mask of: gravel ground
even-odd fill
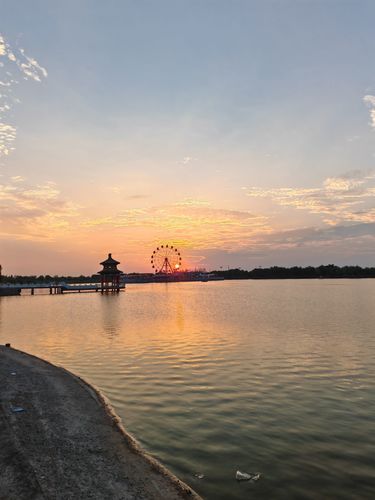
[[[134,439],[125,432],[118,418],[102,394],[82,380],[63,369],[35,357],[8,347],[0,346],[0,499],[8,500],[53,499],[65,500],[92,499],[200,499],[198,495],[155,460],[143,452]]]

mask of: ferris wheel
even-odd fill
[[[177,272],[181,266],[181,255],[177,248],[172,245],[162,245],[154,250],[151,256],[151,264],[156,273],[164,273],[168,274]]]

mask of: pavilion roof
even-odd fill
[[[108,258],[104,261],[99,264],[102,265],[117,265],[121,263],[112,258],[112,254],[110,252],[108,255]]]
[[[102,270],[97,272],[96,274],[102,275],[106,275],[111,276],[119,274],[124,274],[122,270],[117,269],[107,270],[109,269],[104,269]]]

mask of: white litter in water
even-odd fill
[[[235,476],[237,481],[256,481],[260,479],[261,475],[260,473],[248,473],[237,470],[236,472],[236,476]]]
[[[197,473],[196,472],[195,477],[199,479],[203,479],[204,478],[204,474],[202,473]]]
[[[241,472],[242,471],[237,471],[236,474],[236,480],[241,481],[247,481],[251,479],[251,478],[250,474]]]
[[[11,409],[13,413],[16,413],[25,411],[25,409],[21,407],[12,407],[12,409]]]

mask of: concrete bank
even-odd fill
[[[144,452],[133,438],[126,433],[114,411],[101,393],[78,377],[65,370],[40,359],[8,347],[0,346],[0,499],[14,500],[33,499],[109,499],[200,499],[198,495],[188,486],[179,480],[158,462]]]

